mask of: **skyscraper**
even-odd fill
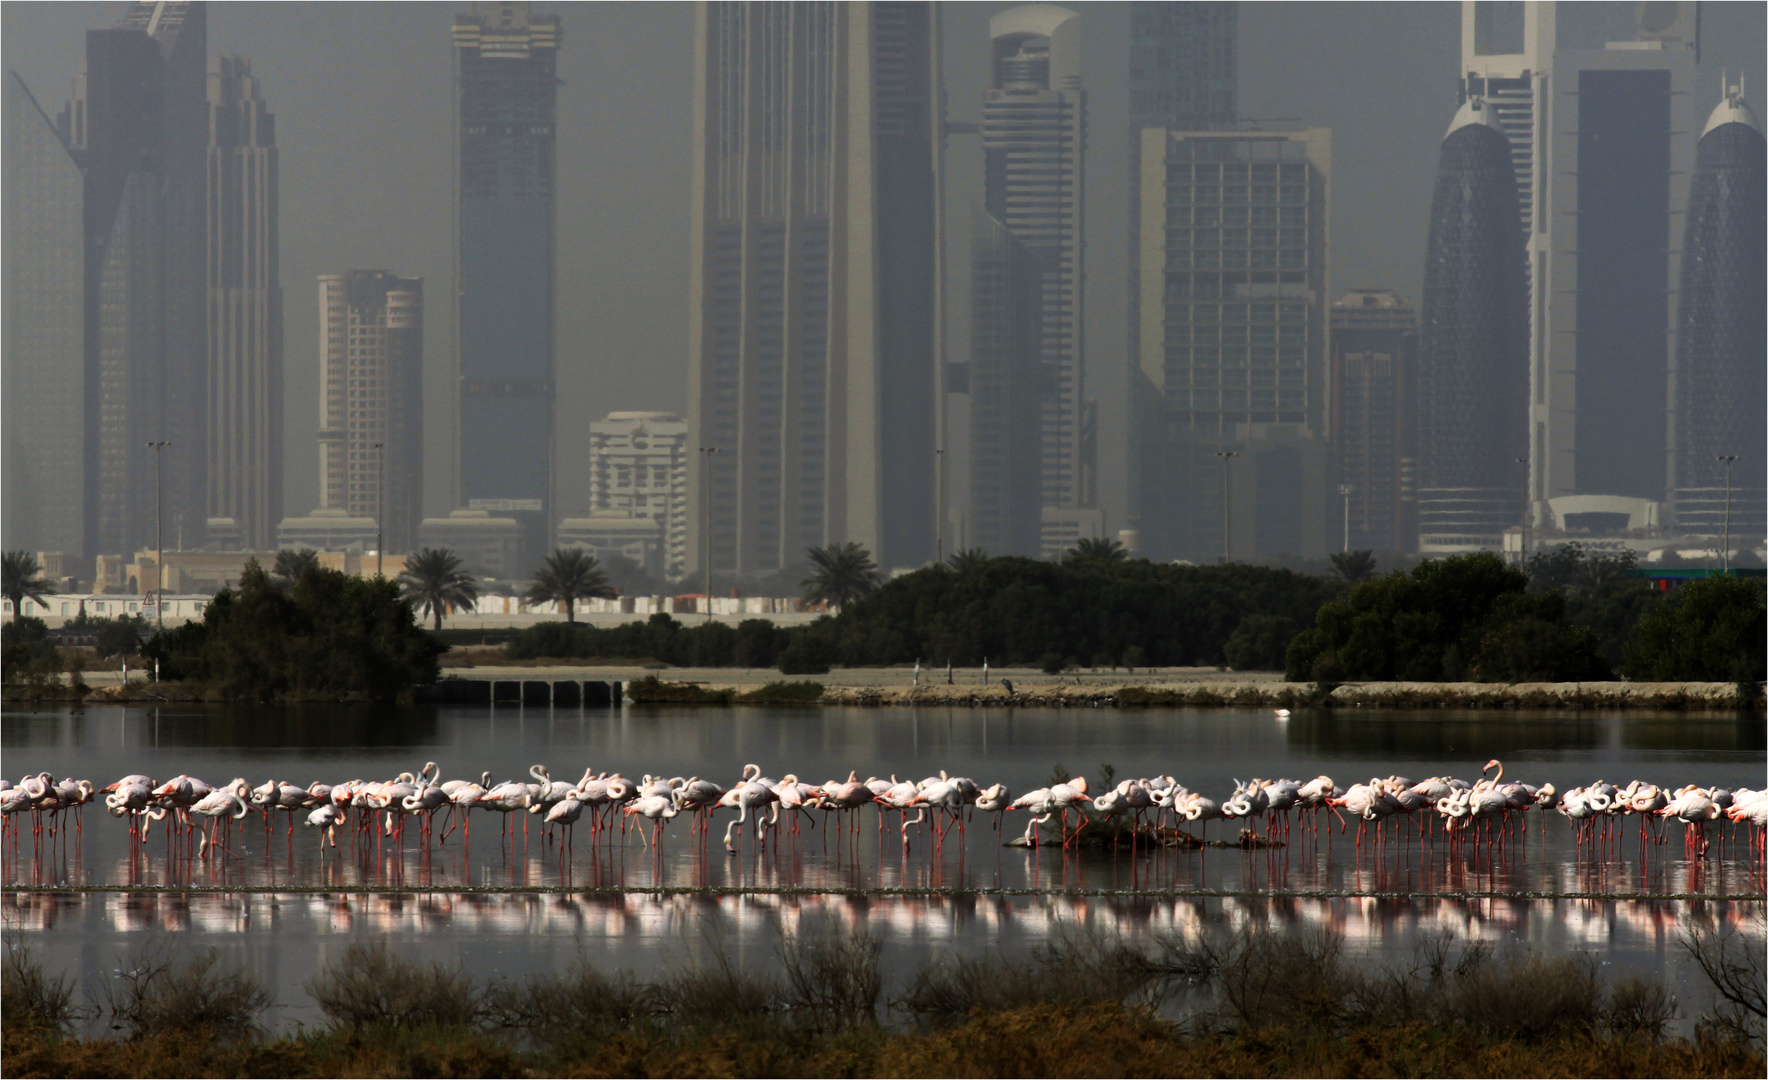
[[[85,64],[76,80],[68,127],[71,152],[83,169],[84,543],[87,555],[131,553],[154,542],[156,514],[156,451],[146,444],[164,441],[164,508],[168,525],[182,521],[187,539],[195,538],[206,518],[207,412],[205,169],[208,112],[205,93],[206,13],[202,3],[133,3],[116,27],[87,32]]]
[[[985,159],[985,209],[1038,257],[1044,271],[1043,360],[1048,376],[1042,409],[1042,505],[1053,510],[1091,509],[1096,506],[1095,463],[1084,451],[1082,425],[1085,402],[1085,202],[1086,95],[1082,85],[1079,15],[1053,4],[1029,4],[1002,11],[990,18],[991,70],[983,105],[981,132]]]
[[[1188,131],[1233,129],[1237,121],[1237,3],[1138,0],[1130,4],[1130,72],[1127,266],[1126,270],[1127,346],[1130,366],[1131,432],[1129,507],[1131,522],[1140,519],[1140,456],[1134,449],[1142,435],[1134,427],[1150,390],[1139,381],[1141,233],[1140,204],[1142,129],[1149,128]]]
[[[1730,469],[1731,536],[1759,542],[1768,526],[1768,500],[1764,470],[1768,447],[1762,415],[1765,387],[1763,300],[1765,289],[1765,220],[1765,143],[1759,122],[1742,97],[1742,86],[1730,86],[1709,118],[1699,140],[1684,237],[1674,387],[1672,481],[1676,529],[1687,534],[1718,536],[1725,528],[1726,469],[1721,456],[1737,456]]]
[[[1522,234],[1516,229],[1517,187],[1510,146],[1495,110],[1475,96],[1458,110],[1443,141],[1427,243],[1418,379],[1420,466],[1418,498],[1419,550],[1425,554],[1501,548],[1503,530],[1519,523],[1523,509],[1528,381],[1528,298]]]
[[[1331,452],[1324,439],[1327,300],[1331,295],[1328,218],[1332,159],[1330,131],[1179,132],[1145,128],[1141,133],[1138,418],[1139,527],[1143,549],[1152,557],[1214,560],[1227,550],[1235,558],[1321,551],[1338,516],[1329,499]]]
[[[282,514],[282,299],[279,274],[278,161],[273,120],[245,58],[222,56],[210,62],[208,78],[209,130],[208,167],[208,268],[207,515],[212,519],[229,519],[246,549],[269,549]]]
[[[1663,499],[1666,487],[1669,362],[1676,355],[1672,263],[1682,244],[1683,215],[1694,148],[1693,78],[1699,4],[1525,4],[1464,0],[1461,67],[1461,101],[1480,96],[1495,113],[1509,143],[1527,252],[1529,336],[1528,454],[1531,521],[1544,525],[1547,499],[1570,494],[1601,494]],[[1612,25],[1632,9],[1630,40],[1611,40]]]
[[[0,159],[4,172],[4,221],[0,231],[4,244],[4,333],[0,335],[4,358],[4,499],[4,547],[10,549],[63,551],[75,556],[83,550],[82,178],[67,148],[66,112],[54,123],[15,73],[4,81],[4,146]]]
[[[937,7],[908,3],[831,4],[714,2],[699,5],[696,22],[695,151],[690,299],[690,429],[696,454],[692,465],[694,513],[711,512],[709,553],[704,520],[689,536],[693,566],[761,575],[803,564],[807,548],[833,542],[859,541],[886,567],[917,565],[932,555],[939,309],[940,175],[943,119]]]
[[[1042,356],[1043,267],[1037,256],[998,220],[978,208],[971,233],[972,341],[968,371],[970,454],[968,544],[994,555],[1040,556],[1042,548],[1042,457],[1041,420],[1045,378]]]
[[[533,561],[548,543],[553,514],[554,292],[554,227],[558,17],[533,15],[527,3],[478,3],[454,21],[459,167],[456,265],[459,374],[459,500],[465,507],[498,511],[515,517],[527,529],[527,561]]]
[[[341,275],[326,275],[318,278],[322,336],[320,344],[320,405],[318,438],[321,509],[381,520],[386,551],[414,551],[421,514],[423,479],[423,279],[399,277],[386,270],[353,270]]]
[[[1350,516],[1343,542],[1353,549],[1404,552],[1416,546],[1415,459],[1415,371],[1418,334],[1415,311],[1405,298],[1389,290],[1350,290],[1332,305],[1331,317],[1330,406],[1332,414],[1329,428],[1337,455],[1338,482],[1350,486],[1343,503]]]

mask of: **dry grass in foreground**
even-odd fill
[[[560,973],[516,982],[481,982],[457,966],[415,964],[383,946],[357,946],[305,987],[330,1024],[316,1031],[271,1038],[258,1025],[269,995],[247,971],[219,972],[212,952],[177,956],[160,940],[135,951],[102,1003],[79,1006],[65,977],[50,975],[16,942],[4,959],[3,1072],[8,1076],[978,1076],[1761,1076],[1760,1001],[1750,938],[1690,930],[1689,951],[1731,971],[1732,985],[1715,981],[1718,1012],[1703,1017],[1691,1039],[1665,1035],[1680,1007],[1661,985],[1639,978],[1608,980],[1584,956],[1507,955],[1438,938],[1421,947],[1415,967],[1400,969],[1348,964],[1330,934],[1245,933],[1192,945],[1158,941],[1148,950],[1087,936],[1060,938],[1020,959],[947,959],[920,972],[886,1005],[875,940],[807,933],[761,972],[738,968],[720,951],[707,963],[666,968],[648,982],[579,962]],[[108,1014],[122,1038],[81,1040],[70,1033],[94,1008]],[[1184,1023],[1166,1019],[1157,1009],[1182,999],[1191,1005]]]

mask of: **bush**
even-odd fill
[[[416,687],[433,683],[439,674],[438,657],[447,648],[417,624],[412,609],[401,599],[397,585],[385,579],[364,579],[310,565],[286,594],[254,560],[248,563],[237,588],[222,590],[205,607],[203,621],[188,623],[151,640],[143,650],[145,657],[160,660],[164,679],[198,681],[216,696],[234,700],[392,700],[409,696]]]
[[[663,704],[730,705],[736,693],[729,689],[711,689],[690,683],[666,682],[653,675],[648,675],[643,678],[627,684],[626,694],[634,704],[649,705]]]
[[[446,967],[436,961],[427,966],[403,960],[383,942],[370,945],[352,944],[342,959],[327,966],[309,980],[305,987],[322,1012],[339,1027],[349,1029],[434,1026],[455,1027],[475,1025],[490,1014],[485,989],[458,966]]]
[[[1043,655],[1038,661],[1038,665],[1045,674],[1055,675],[1063,672],[1068,666],[1067,660],[1059,653],[1051,652]]]
[[[1629,679],[1644,681],[1730,681],[1752,684],[1763,680],[1768,670],[1768,615],[1764,606],[1764,583],[1735,577],[1710,577],[1681,585],[1664,601],[1640,619],[1634,636],[1624,650],[1623,671]]]
[[[267,987],[244,968],[221,972],[219,952],[211,948],[176,958],[168,939],[153,938],[123,959],[115,979],[102,985],[114,1026],[120,1026],[133,1038],[172,1032],[202,1033],[217,1038],[240,1038],[257,1032],[259,1019],[271,1001]]]
[[[754,668],[767,668],[775,665],[786,645],[789,635],[770,621],[761,619],[748,619],[738,623],[733,653],[733,661],[736,666]]]
[[[771,682],[760,688],[737,695],[736,700],[739,704],[781,705],[805,705],[818,704],[825,689],[822,683],[807,680],[798,682]]]
[[[1279,615],[1253,614],[1244,617],[1226,643],[1224,653],[1229,667],[1239,671],[1256,670],[1282,670],[1289,645],[1300,629],[1294,619]]]
[[[814,626],[792,632],[788,646],[779,655],[778,668],[782,674],[793,675],[826,674],[831,668],[832,662],[831,649],[821,635],[817,634]]]
[[[1564,625],[1565,596],[1558,592],[1528,593],[1528,577],[1487,552],[1427,561],[1407,573],[1394,573],[1358,584],[1347,596],[1322,606],[1312,628],[1297,634],[1286,653],[1285,671],[1291,681],[1313,680],[1323,684],[1341,679],[1429,681],[1468,679],[1480,681],[1584,681],[1608,676],[1591,631]]]
[[[48,973],[20,935],[8,935],[0,961],[0,1013],[4,1014],[7,1024],[43,1030],[59,1036],[66,1035],[84,1011],[74,1003],[74,985],[66,972]]]

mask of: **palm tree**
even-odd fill
[[[978,568],[988,561],[990,557],[984,549],[979,547],[956,550],[947,560],[953,570],[962,573]]]
[[[286,590],[298,583],[308,569],[315,569],[319,567],[318,553],[312,549],[305,548],[298,550],[284,550],[278,552],[270,575]]]
[[[1078,540],[1077,545],[1066,553],[1066,560],[1077,560],[1090,559],[1108,562],[1126,561],[1129,557],[1129,553],[1122,543],[1114,539],[1099,537],[1085,537]]]
[[[617,595],[596,557],[579,548],[555,550],[536,574],[524,598],[530,603],[560,602],[564,604],[568,622],[574,623],[574,605],[579,600],[594,598],[611,598]]]
[[[424,613],[433,616],[435,631],[441,631],[444,609],[472,609],[480,593],[472,575],[460,568],[461,560],[451,550],[424,548],[417,555],[407,558],[404,570],[397,579],[402,597]]]
[[[28,551],[18,550],[5,552],[3,558],[3,579],[0,583],[0,595],[11,602],[15,616],[23,616],[22,602],[26,597],[44,605],[44,598],[53,590],[53,584],[42,575],[35,555]]]
[[[1335,572],[1345,581],[1353,584],[1367,580],[1374,576],[1377,563],[1371,550],[1358,550],[1346,552],[1334,553],[1329,556]]]
[[[869,551],[855,541],[842,544],[830,544],[821,548],[809,548],[807,553],[811,566],[811,574],[800,583],[805,600],[813,602],[821,601],[838,608],[844,607],[876,588],[882,576]]]

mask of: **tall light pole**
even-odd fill
[[[1516,463],[1522,466],[1524,483],[1523,487],[1524,501],[1521,525],[1522,529],[1522,541],[1521,560],[1526,564],[1529,554],[1529,533],[1531,525],[1532,507],[1529,458],[1525,456],[1512,458]]]
[[[1234,451],[1219,451],[1214,454],[1222,461],[1223,471],[1223,548],[1222,564],[1227,564],[1231,557],[1230,465],[1232,460],[1240,454]]]
[[[936,565],[943,564],[943,545],[945,517],[945,448],[935,448],[936,463]]]
[[[163,635],[164,584],[163,527],[163,450],[171,444],[169,440],[147,441],[146,446],[154,450],[156,455],[156,577],[155,604],[157,632]]]
[[[698,449],[702,457],[703,517],[703,532],[704,536],[703,555],[706,601],[706,618],[710,623],[712,611],[712,456],[720,452],[718,447],[705,446]]]
[[[1351,510],[1350,512],[1350,498],[1356,489],[1354,484],[1342,483],[1337,486],[1339,492],[1343,498],[1343,544],[1342,551],[1346,553],[1350,551],[1349,545]]]
[[[372,446],[377,452],[377,549],[376,574],[377,578],[382,577],[384,544],[384,497],[385,491],[384,442],[373,442]]]
[[[1730,469],[1733,463],[1738,460],[1738,455],[1717,455],[1715,459],[1722,464],[1724,470],[1725,484],[1724,527],[1722,550],[1722,567],[1725,574],[1729,575],[1729,526],[1731,503]]]

